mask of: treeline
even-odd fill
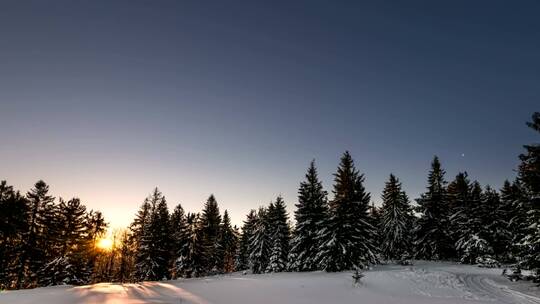
[[[214,195],[208,198],[201,213],[185,213],[180,204],[170,214],[164,196],[157,188],[145,199],[129,229],[116,233],[113,249],[93,260],[91,246],[73,246],[68,244],[86,241],[95,236],[90,228],[83,229],[73,241],[64,241],[50,247],[51,252],[43,255],[47,262],[39,262],[41,267],[29,266],[34,260],[28,257],[34,249],[22,244],[45,244],[49,229],[30,229],[32,199],[38,192],[38,185],[24,198],[7,186],[3,186],[0,207],[3,211],[1,248],[2,262],[10,270],[2,274],[4,287],[32,287],[38,284],[83,283],[89,280],[122,282],[191,277],[248,270],[254,273],[315,270],[338,271],[360,268],[386,260],[400,261],[412,258],[434,260],[452,260],[464,263],[517,263],[520,267],[533,270],[540,275],[540,144],[525,146],[525,153],[521,154],[517,178],[512,182],[506,181],[501,189],[497,190],[471,179],[466,172],[460,172],[449,182],[438,158],[433,159],[427,179],[427,189],[413,204],[403,189],[399,179],[391,174],[383,189],[381,207],[372,206],[370,193],[364,187],[365,177],[356,167],[350,154],[345,152],[335,173],[331,200],[323,187],[314,162],[310,164],[304,180],[300,184],[294,219],[294,228],[290,223],[283,199],[278,197],[268,205],[249,212],[241,230],[231,226],[228,212],[221,213]],[[52,271],[44,272],[37,270],[55,266],[54,260],[65,257],[69,262],[79,259],[85,263],[80,281],[51,279]],[[540,113],[535,113],[528,126],[540,133]],[[60,203],[51,217],[62,219],[68,215],[59,211],[68,205]],[[39,231],[39,243],[28,237],[32,231]],[[41,198],[40,202],[52,200]]]
[[[93,282],[94,267],[98,256],[98,252],[95,247],[96,240],[105,232],[106,224],[100,212],[88,211],[77,197],[66,201],[60,198],[55,204],[55,198],[49,195],[49,187],[44,181],[38,181],[26,195],[22,195],[5,181],[0,181],[0,289],[14,288],[14,289],[63,284],[70,284],[79,285]]]

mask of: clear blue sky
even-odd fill
[[[342,152],[350,149],[358,168],[366,174],[366,185],[374,201],[379,203],[381,190],[390,172],[400,177],[409,195],[415,199],[424,189],[432,155],[439,155],[450,180],[459,170],[467,170],[471,178],[498,187],[505,178],[514,178],[521,146],[536,139],[524,124],[533,112],[540,110],[540,2],[534,1],[182,1],[0,1],[0,178],[26,192],[38,178],[48,182],[54,195],[69,198],[77,195],[91,208],[102,210],[113,226],[127,225],[146,195],[157,185],[164,193],[171,207],[180,202],[187,211],[199,211],[210,193],[215,193],[222,211],[227,208],[238,225],[250,209],[266,203],[282,193],[292,213],[297,189],[311,158],[315,158],[326,189],[331,191],[332,177]]]

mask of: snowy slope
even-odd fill
[[[77,287],[66,286],[42,288],[30,290],[4,292],[0,294],[0,304],[40,303],[45,304],[86,303],[218,303],[228,304],[249,303],[308,303],[312,304],[325,303],[365,303],[388,304],[401,303],[405,304],[444,303],[493,303],[540,304],[540,290],[526,282],[513,283],[500,276],[501,269],[482,269],[477,267],[443,263],[418,262],[413,266],[379,266],[368,272],[361,285],[353,286],[351,273],[326,273],[322,272],[251,275],[236,274],[224,276],[196,279],[159,282],[148,282],[141,284],[99,284]]]

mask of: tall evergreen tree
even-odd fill
[[[140,242],[142,239],[143,235],[145,235],[149,225],[152,210],[152,206],[150,201],[150,197],[147,197],[139,209],[136,215],[134,220],[129,227],[131,231],[132,242],[135,248],[139,248],[141,246]]]
[[[16,271],[15,285],[17,289],[21,288],[36,287],[38,278],[37,275],[39,270],[46,264],[46,251],[49,245],[48,240],[49,240],[48,229],[51,224],[49,221],[51,218],[50,214],[54,209],[54,197],[48,195],[49,187],[44,181],[40,180],[34,186],[27,194],[28,213],[27,217],[28,229],[24,235]]]
[[[511,255],[510,260],[514,262],[516,258],[520,253],[522,248],[519,244],[520,242],[526,234],[527,226],[527,206],[519,180],[517,180],[511,183],[506,179],[500,191],[501,203],[507,211],[508,226],[507,227],[512,236],[510,253]]]
[[[486,236],[484,225],[486,221],[485,204],[485,196],[481,187],[478,181],[474,181],[471,185],[469,198],[466,206],[463,210],[461,214],[459,230],[457,232],[458,238],[455,245],[459,257],[462,263],[476,264],[477,258],[493,254],[493,249]]]
[[[328,212],[327,192],[323,190],[322,182],[319,180],[314,160],[312,161],[306,175],[306,180],[300,183],[298,194],[298,202],[296,205],[295,218],[296,222],[294,239],[292,241],[288,269],[296,271],[308,271],[315,270],[319,267],[315,258],[321,244],[317,238],[327,220]]]
[[[179,254],[187,241],[188,235],[188,228],[185,214],[182,205],[178,204],[171,215],[170,223],[171,239],[172,244],[170,245],[171,251],[172,262],[171,266],[172,270],[171,269],[172,277],[174,278],[178,277],[175,270],[176,270],[175,264]]]
[[[67,201],[60,199],[59,205],[57,206],[55,234],[55,240],[51,243],[56,248],[50,249],[52,253],[49,258],[49,262],[40,270],[39,280],[41,286],[46,286],[62,284],[82,285],[89,282],[91,271],[89,267],[88,243],[86,237],[87,232],[86,215],[86,207],[81,203],[79,199],[75,198]]]
[[[257,216],[256,211],[252,209],[248,214],[242,228],[242,232],[239,241],[235,265],[236,270],[246,270],[251,268],[250,261],[250,241],[252,238],[255,230],[255,226],[257,221]]]
[[[223,270],[226,272],[230,272],[234,271],[235,267],[235,257],[238,245],[238,238],[235,231],[231,225],[229,215],[227,209],[224,212],[223,218],[220,229],[219,241],[219,245],[223,252]]]
[[[401,183],[392,173],[384,188],[382,196],[383,203],[382,207],[381,224],[381,252],[386,259],[403,259],[409,257],[412,252],[412,237],[411,233],[413,226],[413,216],[411,207],[407,195],[402,189]]]
[[[268,210],[269,234],[271,249],[269,253],[270,255],[269,262],[266,269],[267,272],[280,272],[285,270],[287,265],[287,259],[289,251],[290,236],[290,232],[288,224],[288,217],[285,204],[283,198],[279,195],[273,205],[273,208]]]
[[[368,263],[377,263],[377,248],[375,242],[377,238],[376,228],[371,225],[368,213],[370,201],[370,195],[363,186],[364,176],[357,171],[351,156],[349,152],[345,152],[341,159],[335,178],[334,191],[334,198],[330,205],[330,217],[319,237],[322,242],[317,258],[322,269],[329,271],[338,271],[366,266]]]
[[[520,155],[521,164],[519,165],[518,178],[523,186],[523,205],[527,213],[527,227],[523,238],[519,243],[522,249],[521,256],[525,267],[535,270],[540,280],[540,187],[540,144],[533,144],[529,145],[525,145],[526,152]],[[535,112],[532,116],[532,121],[527,123],[530,128],[540,133],[540,112]]]
[[[444,178],[445,171],[441,167],[438,157],[435,156],[431,165],[431,170],[428,177],[428,183],[427,192],[421,195],[421,198],[417,199],[418,209],[421,215],[417,222],[416,241],[417,257],[427,259],[444,259],[454,257],[454,248],[452,240],[450,236],[449,225],[449,200],[446,187],[446,182]]]
[[[7,181],[0,181],[0,289],[6,289],[10,287],[16,273],[14,273],[17,267],[16,261],[19,254],[21,254],[20,250],[23,243],[23,234],[28,230],[26,218],[28,211],[28,206],[24,197],[18,192],[14,191],[12,186],[7,185]]]
[[[509,254],[511,247],[512,235],[508,228],[508,214],[505,206],[501,203],[499,194],[488,185],[484,190],[482,201],[482,208],[483,212],[481,215],[484,237],[492,248],[494,257],[496,260],[503,261],[509,260]]]
[[[149,219],[138,243],[136,258],[136,280],[160,280],[168,276],[168,266],[170,249],[169,248],[169,216],[165,198],[156,187],[154,191],[147,200],[151,206],[149,215]]]
[[[205,255],[207,256],[206,261],[208,264],[204,266],[207,272],[214,273],[218,273],[223,271],[223,251],[219,244],[218,239],[220,231],[221,217],[219,210],[218,204],[213,194],[210,196],[205,204],[201,217],[201,222],[203,230],[203,237],[202,241],[206,251]]]
[[[269,232],[269,221],[268,217],[269,212],[273,210],[273,203],[270,203],[268,210],[263,207],[259,208],[254,224],[253,234],[250,240],[248,251],[250,255],[249,258],[249,264],[251,267],[253,273],[261,273],[265,271],[268,265],[270,252],[272,244]]]
[[[449,183],[448,188],[449,210],[449,216],[450,232],[453,244],[456,244],[459,239],[463,237],[462,232],[466,231],[465,227],[470,219],[471,215],[471,184],[468,178],[468,174],[465,172],[458,173],[453,181]]]
[[[206,274],[205,265],[207,265],[204,245],[203,244],[203,230],[204,228],[198,214],[194,214],[188,213],[186,217],[187,232],[186,235],[187,237],[183,245],[177,254],[177,258],[175,264],[176,272],[177,276],[190,278],[191,277],[197,277]]]

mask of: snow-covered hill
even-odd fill
[[[405,304],[444,303],[493,303],[540,304],[540,290],[527,282],[513,283],[502,277],[500,269],[484,269],[476,267],[446,263],[416,262],[414,266],[381,265],[367,272],[360,285],[354,286],[350,272],[332,273],[319,272],[303,273],[287,273],[256,275],[243,275],[239,273],[230,275],[196,279],[156,282],[146,282],[142,284],[99,284],[77,287],[63,286],[4,292],[0,294],[0,303],[5,304],[39,303],[44,304],[85,303],[213,303],[229,304],[254,303],[260,304],[273,303],[317,304],[322,303]]]

